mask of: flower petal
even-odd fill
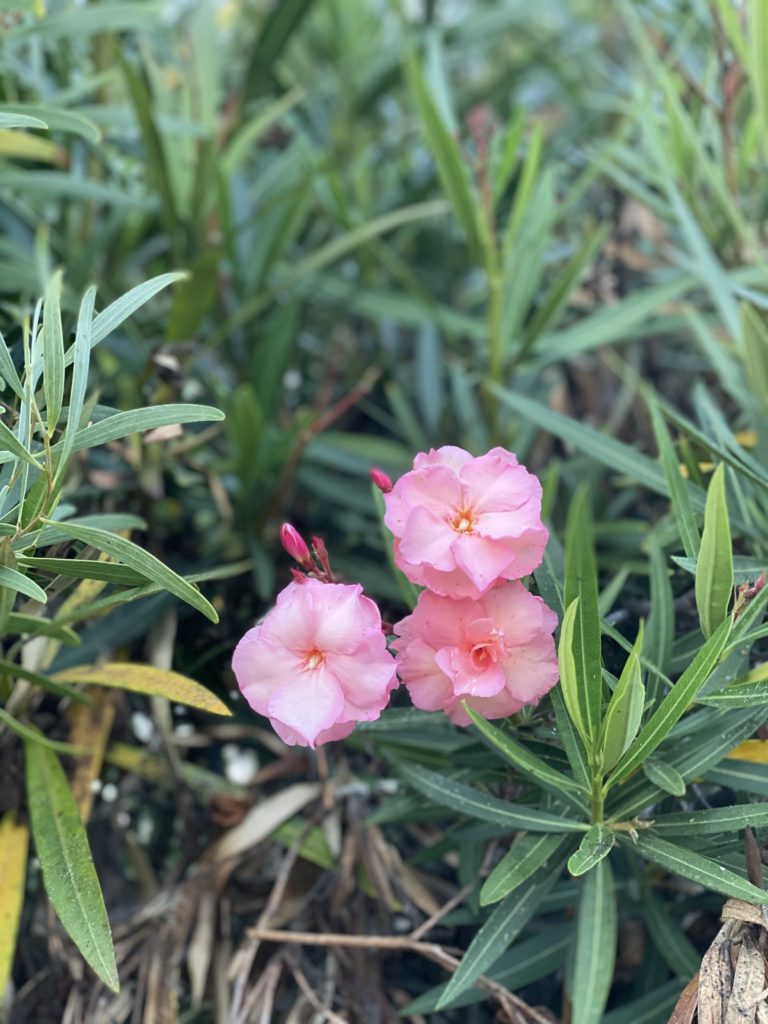
[[[470,654],[455,647],[441,649],[434,657],[438,665],[451,680],[453,691],[456,696],[464,695],[493,696],[505,686],[505,674],[502,666],[493,662],[482,668],[478,668]]]
[[[344,699],[341,688],[333,675],[322,666],[310,671],[304,671],[289,683],[273,691],[268,703],[269,718],[277,720],[294,730],[312,746],[321,732],[335,724],[343,711]]]
[[[301,659],[261,635],[261,627],[257,626],[245,634],[237,646],[233,655],[232,667],[240,689],[251,707],[260,714],[266,715],[269,700],[274,690],[288,683],[301,672]]]
[[[445,571],[454,569],[456,564],[450,548],[460,536],[443,518],[439,518],[422,506],[413,509],[408,518],[405,530],[399,544],[399,554],[402,560],[412,565],[427,563],[434,568]]]
[[[500,578],[504,578],[506,570],[514,555],[503,542],[489,539],[474,535],[460,536],[452,549],[458,567],[462,569],[481,593],[491,588]]]

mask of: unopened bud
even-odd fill
[[[280,541],[285,551],[299,564],[306,567],[311,567],[312,565],[309,549],[304,540],[295,528],[290,523],[285,523],[281,526],[280,533]]]
[[[376,467],[372,467],[370,470],[370,476],[373,482],[382,493],[389,493],[393,488],[393,483],[390,477],[380,469]]]
[[[765,586],[766,582],[766,576],[765,572],[762,572],[756,581],[754,587],[755,593],[759,593]]]

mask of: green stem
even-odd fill
[[[602,824],[604,821],[604,806],[605,792],[603,782],[602,773],[596,770],[593,765],[592,771],[591,806],[591,816],[592,824]]]

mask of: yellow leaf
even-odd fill
[[[734,436],[735,440],[743,447],[750,448],[755,447],[757,443],[757,435],[755,430],[743,430],[735,433]]]
[[[0,129],[0,156],[6,158],[14,158],[61,166],[66,165],[66,153],[57,145],[49,140],[19,129]]]
[[[89,820],[93,803],[93,781],[100,776],[107,744],[111,730],[115,712],[114,694],[96,691],[89,694],[94,702],[93,706],[73,702],[67,713],[70,726],[70,742],[77,745],[90,748],[90,753],[73,757],[74,769],[70,779],[72,789],[83,823]]]
[[[768,764],[768,740],[751,739],[741,743],[727,754],[728,758],[762,764]]]
[[[99,666],[84,666],[66,670],[51,676],[57,682],[79,683],[111,687],[154,696],[162,696],[174,702],[198,708],[214,714],[231,716],[231,712],[222,701],[194,680],[172,671],[160,669],[150,665],[114,662]]]
[[[17,931],[24,897],[29,834],[26,826],[16,824],[13,812],[7,812],[0,821],[0,994],[4,992],[12,966],[15,952]]]

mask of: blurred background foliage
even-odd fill
[[[326,539],[336,568],[400,615],[400,591],[389,573],[367,474],[372,463],[395,475],[408,467],[415,451],[452,442],[478,453],[497,443],[511,448],[544,478],[546,513],[559,532],[569,495],[583,479],[594,485],[603,611],[620,630],[658,608],[647,643],[666,644],[659,665],[678,672],[698,640],[689,570],[657,571],[664,552],[681,556],[657,449],[685,465],[697,516],[710,463],[727,462],[738,581],[755,578],[766,555],[768,368],[765,163],[768,156],[768,8],[762,0],[649,0],[608,4],[595,0],[215,0],[77,3],[36,1],[1,5],[0,113],[37,119],[0,133],[0,322],[12,341],[55,267],[65,267],[63,309],[72,316],[86,286],[98,284],[97,310],[149,277],[183,268],[188,279],[163,291],[93,352],[100,406],[121,409],[178,400],[209,403],[226,411],[226,423],[145,444],[141,440],[82,455],[75,481],[78,508],[139,513],[148,522],[149,547],[183,573],[228,568],[207,592],[222,616],[219,627],[182,616],[174,664],[221,694],[231,689],[229,651],[288,577],[276,530],[283,519]],[[83,639],[94,648],[141,646],[167,600],[153,597],[106,616]],[[627,974],[619,999],[649,997],[669,976],[670,956]],[[457,838],[460,882],[477,870],[481,844],[470,835]],[[436,741],[436,757],[451,756],[458,739]],[[674,647],[659,623],[678,622]],[[688,947],[672,962],[691,966]],[[605,1019],[621,1024],[621,1006]]]

